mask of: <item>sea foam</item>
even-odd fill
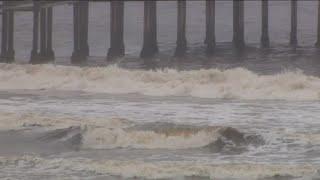
[[[52,158],[52,159],[33,156],[24,156],[22,157],[14,157],[8,158],[4,157],[0,157],[0,166],[8,175],[12,174],[16,175],[19,171],[23,172],[23,177],[33,175],[32,177],[44,176],[45,177],[53,175],[55,178],[64,179],[71,179],[69,178],[78,179],[76,175],[86,173],[91,175],[108,175],[121,176],[117,179],[127,179],[131,178],[138,179],[185,179],[179,177],[184,177],[188,176],[192,177],[210,177],[207,179],[235,179],[239,180],[246,179],[299,179],[310,180],[318,178],[319,174],[317,172],[320,166],[305,164],[300,164],[296,165],[288,164],[278,164],[274,165],[270,164],[249,163],[211,164],[184,161],[176,162],[146,162],[135,160],[130,161],[100,160],[94,160],[82,158]]]
[[[136,93],[144,95],[157,96],[188,96],[206,98],[254,99],[273,99],[296,100],[320,100],[320,78],[306,75],[299,71],[291,71],[270,75],[260,75],[242,68],[223,70],[216,69],[204,70],[179,71],[171,69],[158,70],[154,71],[138,70],[130,70],[119,68],[115,66],[103,67],[77,67],[54,65],[30,65],[0,64],[0,90],[51,90],[80,91],[98,93],[106,93],[117,94]]]
[[[149,123],[144,123],[142,126],[136,122],[118,118],[82,118],[66,116],[43,116],[35,114],[25,113],[20,114],[10,113],[0,113],[0,119],[1,123],[0,130],[3,131],[14,130],[17,132],[27,132],[41,135],[38,140],[48,142],[60,142],[69,141],[75,137],[79,137],[77,141],[79,141],[80,148],[91,149],[106,149],[123,148],[146,149],[182,149],[205,148],[211,151],[218,152],[222,151],[226,148],[240,147],[245,147],[249,145],[262,145],[264,141],[261,136],[243,133],[234,128],[221,126],[206,126],[179,124],[159,122]]]

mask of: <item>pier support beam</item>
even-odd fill
[[[244,48],[245,43],[244,40],[244,0],[233,0],[233,43],[236,48]]]
[[[178,9],[177,18],[177,43],[176,41],[177,46],[175,52],[175,56],[177,57],[185,55],[185,53],[187,49],[186,30],[186,0],[178,0],[177,3],[177,11]]]
[[[8,27],[9,25],[8,29],[9,33],[8,31],[8,45],[7,54],[8,62],[10,62],[14,60],[15,53],[14,48],[14,12],[13,10],[9,10],[8,13]]]
[[[293,46],[297,46],[298,41],[297,38],[297,0],[291,0],[291,26],[290,41],[290,45]]]
[[[39,55],[42,60],[44,61],[46,56],[47,44],[47,34],[46,30],[47,14],[47,9],[43,8],[41,8],[40,13],[40,51]]]
[[[38,51],[39,33],[39,20],[40,6],[40,2],[38,1],[33,1],[34,5],[33,6],[33,35],[32,48],[30,62],[35,64],[38,59]]]
[[[8,37],[8,15],[7,11],[3,11],[2,18],[2,30],[1,47],[1,62],[6,62],[7,60],[7,53]],[[3,3],[4,7],[6,7],[7,3],[5,0]]]
[[[85,56],[89,56],[90,53],[89,52],[88,37],[89,33],[89,1],[87,0],[81,0],[80,3],[80,21],[82,32],[83,30],[81,37],[82,37],[81,42],[81,48],[83,49]]]
[[[78,62],[81,56],[81,60],[82,59],[86,58],[81,54],[80,53],[80,48],[79,43],[80,41],[79,36],[80,32],[79,21],[80,17],[79,16],[79,8],[80,6],[78,1],[73,3],[73,22],[74,28],[73,26],[74,34],[74,48],[71,59],[72,62]]]
[[[110,33],[110,47],[108,51],[107,59],[112,59],[122,57],[125,55],[124,36],[124,1],[111,0],[110,4],[111,10]]]
[[[52,45],[53,33],[53,9],[52,7],[48,7],[47,10],[47,40],[46,38],[47,42],[46,53],[46,57],[50,60],[54,60],[55,56]]]
[[[72,63],[78,63],[84,61],[89,55],[88,35],[89,11],[89,1],[87,0],[77,0],[79,1],[74,1],[74,20],[73,18],[74,24],[74,48],[71,59]]]
[[[315,45],[317,45],[315,46],[320,48],[320,0],[318,0],[318,18],[317,33],[317,41]]]
[[[1,55],[0,62],[12,62],[14,59],[15,52],[14,51],[14,11],[12,10],[4,10],[2,16],[2,34],[1,51]],[[10,2],[8,1],[4,1],[3,4],[4,8],[10,6]]]
[[[46,62],[54,60],[54,52],[52,46],[52,26],[53,20],[52,22],[53,16],[52,7],[41,7],[42,2],[38,1],[34,1],[33,12],[33,47],[31,53],[30,63],[46,63]]]
[[[261,43],[261,47],[266,48],[270,46],[269,33],[269,6],[269,0],[263,0],[261,1],[262,5],[262,14],[261,12],[262,20],[262,27]]]
[[[157,20],[156,1],[145,0],[144,3],[144,33],[143,48],[140,55],[141,58],[149,58],[153,57],[157,52],[158,54],[157,35]]]
[[[205,42],[207,46],[206,52],[208,53],[206,54],[211,54],[214,52],[215,42],[215,0],[206,0],[206,37]]]

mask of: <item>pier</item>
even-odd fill
[[[71,63],[80,63],[87,60],[90,55],[90,45],[88,40],[89,28],[89,5],[96,2],[85,0],[61,1],[35,1],[30,0],[20,1],[7,1],[1,1],[0,12],[2,21],[1,38],[1,47],[0,62],[13,62],[15,58],[14,38],[15,32],[15,13],[20,11],[33,13],[33,21],[29,23],[33,25],[32,40],[32,49],[30,49],[30,63],[36,64],[54,61],[55,57],[54,48],[52,44],[53,38],[53,8],[58,5],[67,4],[73,7],[73,50],[70,54]],[[126,14],[125,4],[127,0],[109,0],[104,3],[110,3],[110,9],[105,9],[110,12],[110,24],[106,26],[110,29],[110,46],[106,51],[106,59],[111,60],[125,56],[125,52],[124,29],[125,31],[124,21]],[[141,58],[152,58],[160,51],[157,40],[157,1],[144,0],[143,3],[144,8],[143,39],[140,55]],[[232,42],[234,48],[240,51],[246,47],[245,36],[245,6],[246,0],[231,0],[233,3],[233,34]],[[187,0],[176,0],[177,18],[177,35],[175,52],[173,56],[178,57],[182,57],[186,54],[188,46],[187,33]],[[205,52],[209,55],[215,54],[216,48],[216,36],[215,32],[216,24],[216,0],[204,0],[206,6],[204,15],[207,19],[203,24],[206,30],[203,36],[203,42],[206,48]],[[268,48],[271,46],[269,34],[269,0],[261,0],[261,48]],[[298,0],[288,0],[290,4],[291,13],[289,21],[291,22],[290,35],[288,38],[288,44],[293,47],[298,46]],[[320,2],[319,0],[318,11],[318,19],[317,38],[315,41],[315,46],[320,48]]]

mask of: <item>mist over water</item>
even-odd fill
[[[245,1],[245,21],[246,47],[244,52],[237,52],[232,47],[232,1],[216,1],[216,33],[217,47],[215,53],[210,57],[205,56],[205,1],[187,1],[187,26],[188,54],[183,58],[177,59],[173,57],[176,39],[176,1],[160,1],[158,5],[158,39],[160,52],[154,59],[147,61],[139,58],[143,37],[143,2],[125,2],[125,36],[126,56],[112,63],[104,61],[109,47],[109,3],[103,2],[90,3],[90,19],[89,36],[90,56],[86,64],[72,67],[69,60],[73,47],[72,5],[66,5],[54,7],[54,50],[57,58],[54,63],[46,65],[28,65],[32,42],[32,13],[18,12],[16,16],[15,48],[17,61],[13,64],[0,64],[0,179],[109,179],[113,180],[126,179],[169,179],[188,180],[193,179],[246,180],[250,179],[265,180],[293,179],[314,180],[320,178],[320,123],[319,119],[320,79],[319,50],[313,46],[316,40],[318,1],[298,1],[298,34],[299,46],[295,48],[288,47],[290,30],[290,1],[270,1],[270,29],[271,49],[260,49],[260,1]]]

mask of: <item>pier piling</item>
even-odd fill
[[[14,49],[14,11],[12,10],[8,10],[8,17],[9,15],[8,20],[9,18],[8,27],[9,25],[8,30],[8,47],[7,54],[8,62],[12,62],[14,59],[15,52]]]
[[[40,13],[40,52],[39,54],[41,60],[42,58],[43,62],[46,56],[47,40],[46,24],[47,20],[47,12],[46,8],[41,8]]]
[[[297,0],[291,0],[291,24],[290,41],[290,45],[295,47],[295,45],[296,47],[298,42],[297,37]]]
[[[262,28],[261,43],[261,47],[266,48],[270,46],[269,33],[269,11],[269,0],[263,0],[261,1],[262,5],[262,14],[261,12],[262,20],[262,25],[261,30]]]
[[[240,49],[244,48],[245,43],[244,40],[244,0],[233,0],[233,43],[236,48]]]
[[[157,35],[157,14],[156,9],[157,9],[156,5],[156,1],[145,0],[144,3],[144,28],[143,47],[139,57],[144,58],[149,58],[153,57],[157,52],[158,54]]]
[[[89,51],[88,39],[89,23],[89,1],[87,0],[81,0],[80,3],[80,27],[82,31],[82,32],[80,35],[81,42],[80,45],[83,52],[86,57],[89,56],[90,52]]]
[[[38,1],[33,1],[33,32],[32,49],[31,54],[30,63],[36,63],[38,60],[38,50],[39,32],[39,20],[40,6],[40,2]]]
[[[89,1],[87,0],[80,0],[73,2],[73,13],[74,19],[73,17],[74,29],[74,48],[71,59],[72,63],[78,63],[84,61],[89,55],[88,35],[89,7]]]
[[[53,9],[52,7],[48,7],[47,10],[47,40],[46,57],[50,60],[54,60],[54,56],[55,57],[52,45],[53,33],[53,29],[52,31],[53,25]]]
[[[207,46],[206,50],[207,54],[211,54],[214,52],[215,42],[215,0],[206,0],[206,35],[205,42]]]
[[[1,56],[0,61],[3,62],[12,62],[14,59],[15,52],[14,49],[14,11],[10,9],[7,9],[3,11],[2,18],[2,31],[1,50]],[[4,8],[9,8],[12,2],[7,1],[3,1],[3,4]]]
[[[177,37],[175,55],[177,57],[186,55],[185,54],[187,49],[186,30],[186,0],[178,0],[177,3]]]
[[[38,1],[34,1],[33,14],[33,49],[32,47],[30,62],[33,63],[46,63],[46,62],[54,60],[54,52],[52,46],[52,34],[53,12],[52,7],[45,7],[45,2]]]
[[[122,57],[125,55],[124,36],[124,3],[125,2],[121,1],[112,0],[110,5],[111,9],[110,31],[110,47],[108,51],[107,59],[112,59]]]
[[[1,47],[1,62],[5,62],[7,57],[7,52],[8,36],[8,25],[7,27],[8,21],[8,13],[5,11],[3,11],[2,18],[2,30]],[[4,8],[5,7],[7,6],[7,2],[5,0],[3,3]]]
[[[79,2],[74,2],[73,7],[73,28],[74,32],[73,33],[74,37],[73,38],[74,48],[71,59],[72,62],[78,62],[80,58],[81,55],[80,54],[79,41],[80,43],[79,38],[80,29],[79,26]],[[83,56],[82,59],[84,58]]]
[[[33,30],[32,47],[30,59],[30,63],[44,63],[54,60],[55,56],[53,48],[53,7],[57,5],[63,5],[68,4],[73,5],[73,50],[71,58],[71,63],[80,63],[86,60],[90,53],[88,41],[89,33],[89,0],[57,1],[32,0],[28,1],[4,0],[0,2],[0,13],[2,21],[1,34],[0,62],[12,62],[15,56],[14,43],[14,36],[15,12],[21,11],[22,12],[33,11]],[[104,3],[110,3],[110,46],[106,55],[108,60],[125,56],[124,34],[125,4],[126,0],[109,0]],[[143,0],[144,6],[143,43],[140,57],[148,60],[156,55],[159,51],[157,39],[157,0]],[[235,52],[244,52],[245,46],[245,4],[246,0],[232,0],[233,6],[233,35],[232,42]],[[186,27],[187,23],[187,0],[176,0],[177,4],[177,36],[174,57],[185,56],[188,47]],[[206,5],[205,13],[206,17],[205,24],[205,36],[206,54],[210,55],[215,52],[216,42],[215,32],[216,24],[216,5],[217,0],[205,0]],[[261,48],[266,48],[270,47],[269,27],[269,6],[270,0],[260,0],[261,4],[261,31],[260,40]],[[298,0],[288,0],[290,7],[291,14],[290,19],[290,34],[289,45],[295,49],[298,45]],[[314,45],[320,49],[320,0],[318,0],[317,39]]]
[[[317,41],[315,45],[320,48],[320,0],[318,0],[318,15],[317,30]]]

